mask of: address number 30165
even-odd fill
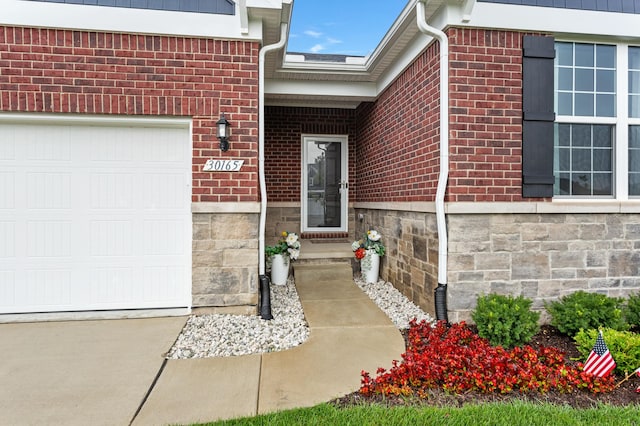
[[[231,159],[208,159],[203,168],[203,171],[224,172],[235,172],[240,170],[245,160]]]

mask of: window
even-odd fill
[[[613,162],[613,126],[606,125],[572,124],[557,123],[555,136],[556,146],[556,195],[578,195],[587,196],[612,194],[613,178],[612,166]]]
[[[629,172],[628,189],[629,196],[640,196],[640,124],[637,119],[640,119],[640,47],[630,47],[628,55],[629,70],[628,75],[629,100],[628,101],[629,115],[631,123],[629,127],[628,146],[629,153],[628,168]]]
[[[640,126],[635,125],[629,127],[629,189],[629,196],[640,196]]]
[[[621,44],[616,45],[563,42],[556,42],[555,75],[555,106],[556,117],[554,129],[554,197],[590,197],[623,199],[640,196],[640,48]]]
[[[557,104],[556,111],[558,115],[598,117],[615,117],[615,46],[571,43],[557,43],[556,47],[557,67]]]

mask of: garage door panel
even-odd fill
[[[16,257],[16,223],[12,221],[4,221],[0,223],[0,259],[10,259]]]
[[[162,255],[184,255],[184,246],[177,243],[185,238],[184,232],[184,228],[179,221],[161,220],[146,220],[143,226],[143,254],[147,256]]]
[[[16,195],[15,186],[15,172],[11,171],[6,171],[4,172],[0,172],[0,210],[5,209],[15,209],[15,193]]]
[[[177,296],[180,290],[176,284],[184,273],[184,267],[177,265],[158,265],[145,267],[143,273],[144,278],[143,295],[143,299],[151,301],[162,301],[166,294]]]
[[[128,135],[114,134],[108,129],[90,138],[87,145],[88,153],[86,156],[88,163],[92,165],[101,164],[108,166],[116,162],[119,166],[126,167],[134,167],[136,160],[141,160],[133,155],[135,139]]]
[[[91,183],[89,191],[91,199],[90,208],[98,210],[111,209],[134,209],[134,197],[133,190],[136,176],[132,173],[124,173],[120,170],[113,170],[109,173],[105,172],[95,173],[91,174]]]
[[[26,185],[27,209],[70,209],[71,180],[71,174],[66,172],[60,172],[56,173],[48,172],[31,172],[26,174]]]
[[[142,196],[143,208],[151,210],[160,209],[167,210],[176,209],[180,210],[183,203],[183,180],[180,174],[169,174],[145,173],[143,177],[145,190]]]
[[[27,270],[24,276],[24,282],[18,285],[16,291],[16,305],[21,306],[28,304],[41,311],[46,311],[58,307],[67,308],[71,308],[72,304],[72,271],[68,269],[53,269],[37,269]]]
[[[108,267],[110,268],[96,268],[87,287],[90,294],[86,297],[95,307],[105,307],[117,305],[121,306],[125,306],[133,300],[141,300],[140,296],[135,294],[137,280],[135,274],[134,267],[124,268]]]
[[[107,220],[103,221],[95,221],[91,222],[90,252],[92,256],[130,256],[134,254],[133,242],[134,236],[132,225],[129,221],[124,221]]]
[[[154,140],[145,140],[139,147],[138,153],[140,158],[147,163],[175,163],[176,159],[184,161],[185,159],[185,151],[180,149],[172,142],[175,137],[175,133],[177,129],[168,129],[167,131],[163,132]]]
[[[11,270],[4,270],[0,269],[0,306],[4,305],[9,306],[15,305],[15,272]]]
[[[4,129],[0,128],[0,162],[7,160],[15,160],[15,153],[16,149],[15,146],[16,144],[15,129],[11,128],[6,128]]]
[[[71,132],[70,128],[63,126],[24,126],[16,130],[15,148],[18,154],[18,158],[24,158],[34,164],[53,162],[58,163],[68,163],[72,160],[71,149]]]
[[[191,148],[188,128],[121,127],[93,125],[29,125],[0,123],[0,214],[0,313],[187,307],[191,298],[191,215],[190,210]]]
[[[40,257],[71,257],[71,231],[72,227],[71,222],[39,221],[31,221],[27,223],[27,256],[31,258]]]

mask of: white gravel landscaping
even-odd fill
[[[219,314],[191,316],[166,357],[170,359],[182,359],[231,356],[271,352],[285,350],[300,345],[308,338],[309,331],[293,280],[290,276],[286,286],[271,286],[271,306],[274,319],[269,321],[263,320],[258,316],[229,315]],[[411,319],[434,321],[431,317],[410,301],[390,284],[381,280],[375,284],[367,284],[356,278],[356,283],[389,317],[398,329],[406,329]]]

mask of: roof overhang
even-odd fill
[[[364,57],[346,57],[339,62],[305,58],[299,54],[287,54],[285,48],[272,55],[272,59],[265,64],[265,101],[267,105],[314,106],[356,108],[361,102],[374,101],[381,92],[413,59],[418,52],[423,50],[432,39],[420,33],[416,23],[416,0],[410,0],[371,55]],[[461,8],[472,0],[432,0],[427,2],[426,11],[428,19],[441,12],[444,4],[453,4]],[[414,47],[418,42],[419,48]]]

